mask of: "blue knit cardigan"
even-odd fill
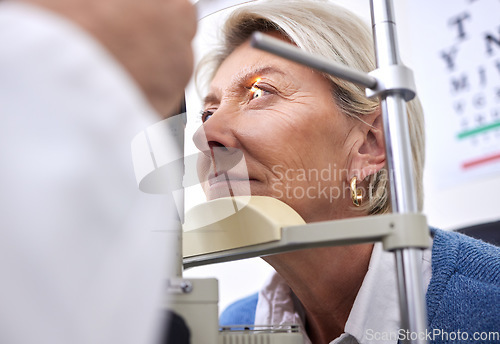
[[[458,233],[432,229],[433,238],[432,259],[432,277],[426,295],[426,299],[428,315],[429,338],[431,343],[500,343],[500,277],[500,248],[493,246]],[[255,294],[231,304],[222,314],[220,318],[220,325],[246,325],[254,323],[258,294]],[[486,334],[489,338],[485,339]]]

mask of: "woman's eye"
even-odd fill
[[[255,86],[254,85],[251,89],[252,94],[251,95],[251,99],[255,99],[260,97],[262,96],[264,91],[262,89]]]
[[[267,94],[273,93],[267,90],[266,86],[262,86],[257,83],[259,82],[257,82],[253,84],[250,89],[250,99],[253,100],[264,96]]]
[[[205,122],[213,115],[214,111],[210,110],[202,110],[201,113],[201,119],[203,123]]]

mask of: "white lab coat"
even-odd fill
[[[174,208],[164,196],[142,194],[136,186],[129,144],[135,135],[160,119],[149,106],[140,91],[114,59],[94,40],[76,27],[61,18],[28,5],[0,2],[0,333],[0,343],[11,344],[100,344],[151,343],[159,326],[159,310],[167,260],[166,253],[173,252],[162,236]]]

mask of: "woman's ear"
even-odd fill
[[[367,116],[363,116],[363,121],[366,123],[360,123],[361,129],[361,139],[360,139],[352,152],[351,161],[351,176],[357,176],[360,181],[364,180],[365,178],[378,172],[384,167],[386,160],[385,143],[384,138],[383,123],[380,108],[377,111]]]

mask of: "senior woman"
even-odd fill
[[[246,6],[234,12],[224,25],[222,49],[212,52],[202,65],[209,70],[210,85],[202,113],[203,124],[193,138],[201,152],[198,165],[198,173],[208,199],[234,195],[248,194],[274,197],[289,204],[307,223],[390,212],[382,121],[378,99],[366,99],[363,89],[353,84],[258,50],[250,48],[249,39],[252,32],[261,31],[293,44],[309,52],[366,72],[374,69],[371,33],[361,20],[344,9],[322,1],[273,1]],[[229,307],[221,317],[221,324],[274,324],[297,323],[302,326],[307,343],[365,343],[378,340],[387,344],[405,338],[405,333],[399,331],[399,314],[393,255],[382,251],[380,244],[363,244],[350,246],[319,248],[269,256],[263,258],[277,271],[260,293],[240,301]],[[500,300],[500,255],[498,249],[462,236],[436,230],[433,234],[433,249],[424,251],[422,264],[427,300],[429,325],[432,330],[473,332],[499,330],[499,321],[496,309]],[[422,174],[424,159],[423,115],[417,100],[407,105],[414,162],[417,199],[422,208]],[[363,200],[351,196],[351,190],[361,190]],[[225,178],[229,178],[231,189],[227,188]],[[234,163],[235,158],[240,159],[245,163]],[[436,343],[443,338],[433,337]]]

